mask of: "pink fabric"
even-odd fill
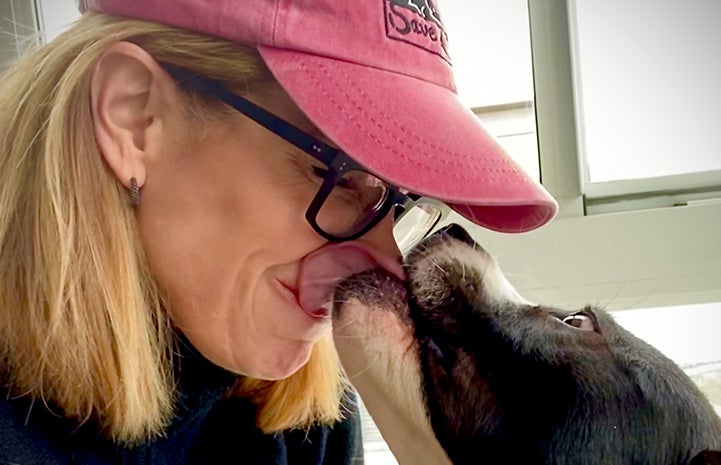
[[[446,201],[459,213],[479,225],[502,232],[522,232],[538,228],[552,219],[558,211],[557,203],[543,187],[524,173],[457,98],[447,46],[448,36],[435,0],[86,0],[86,9],[161,22],[255,45],[279,82],[309,118],[329,137],[358,162],[388,181],[416,193]]]

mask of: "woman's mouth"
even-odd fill
[[[299,308],[310,317],[317,319],[329,318],[331,313],[330,308],[330,304],[322,305],[314,309],[308,309],[301,305],[298,290],[280,281],[277,282],[281,288],[281,292],[285,298]]]
[[[299,303],[305,312],[313,316],[321,315],[330,316],[333,297],[337,286],[348,277],[361,272],[377,268],[385,268],[394,273],[403,276],[401,264],[382,256],[375,256],[367,249],[351,243],[347,242],[339,244],[333,244],[322,248],[305,258],[301,264],[297,295]]]

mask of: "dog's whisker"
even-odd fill
[[[432,259],[430,259],[431,264],[435,267],[440,271],[447,275],[448,273],[441,265],[434,260]]]
[[[364,340],[371,339],[371,336],[363,335],[337,335],[333,337],[338,340]]]
[[[432,253],[430,247],[424,247],[418,251],[419,255],[421,255],[423,259],[427,259]]]
[[[349,321],[345,322],[341,325],[334,328],[334,331],[338,331],[358,323],[357,320],[353,319],[352,319]]]
[[[616,301],[621,294],[626,284],[624,280],[620,285],[612,297],[608,298],[600,297],[594,302],[594,305],[601,308],[608,308],[612,303]],[[646,297],[642,297],[631,305],[624,305],[624,309],[630,309],[635,308],[635,306],[646,300]],[[601,302],[606,299],[605,303]]]
[[[352,381],[352,378],[361,376],[370,370],[371,370],[374,365],[378,363],[380,359],[380,355],[377,355],[374,359],[369,361],[367,365],[365,367],[361,368],[352,374],[348,374],[348,378]]]

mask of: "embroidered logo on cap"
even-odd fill
[[[386,20],[386,33],[389,38],[402,41],[421,48],[438,55],[450,64],[450,59],[447,46],[448,37],[442,22],[435,0],[384,0]]]

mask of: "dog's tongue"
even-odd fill
[[[383,257],[375,257],[367,250],[351,243],[342,243],[327,246],[306,258],[301,264],[298,288],[300,305],[306,313],[317,317],[329,315],[331,302],[337,285],[349,276],[374,268],[383,267],[396,274],[402,276],[403,272],[400,264]],[[383,261],[383,266],[378,263]]]

